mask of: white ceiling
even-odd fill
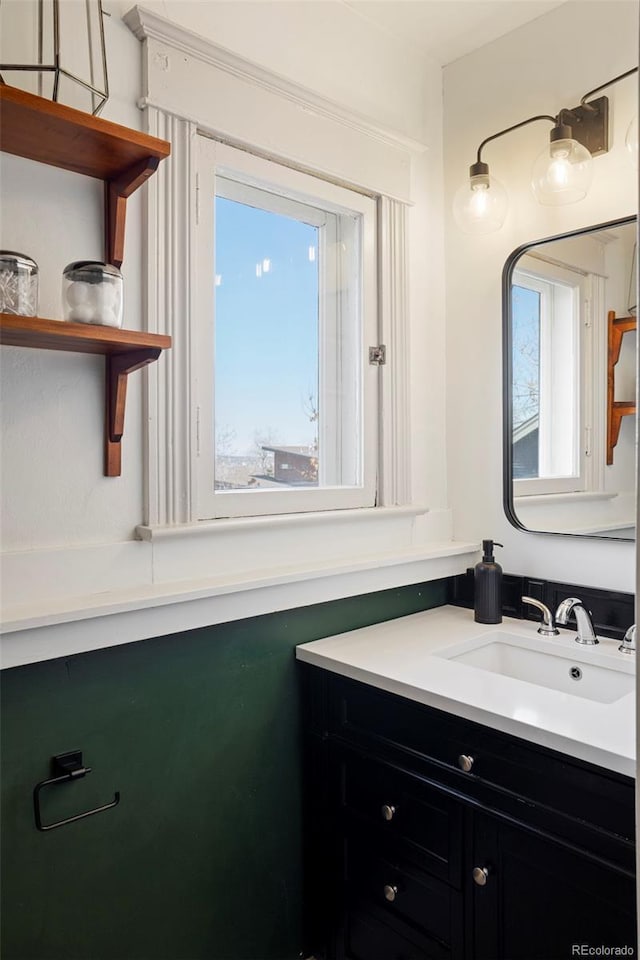
[[[342,0],[349,8],[390,35],[417,48],[443,65],[451,62],[559,6],[565,0]]]

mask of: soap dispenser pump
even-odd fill
[[[496,624],[502,622],[502,567],[495,561],[493,553],[494,546],[504,546],[489,539],[483,541],[483,559],[475,566],[474,577],[474,618],[476,622],[487,624]]]

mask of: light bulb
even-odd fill
[[[625,142],[626,150],[635,169],[638,165],[638,151],[639,147],[638,140],[638,117],[636,116],[631,122],[626,133]]]
[[[593,161],[589,151],[577,141],[568,136],[552,141],[538,157],[535,162],[532,174],[532,188],[539,203],[546,205],[561,205],[576,202],[584,198],[589,190],[593,173]],[[570,133],[570,128],[564,127],[564,131]]]
[[[547,175],[550,183],[554,188],[559,190],[566,189],[570,182],[571,176],[571,170],[569,158],[570,154],[570,150],[567,145],[569,141],[560,141],[553,144],[551,150],[551,161],[548,167]]]
[[[469,202],[469,208],[471,216],[476,219],[486,216],[490,203],[490,198],[488,193],[489,187],[486,183],[471,186],[471,198]]]
[[[454,217],[459,227],[465,232],[478,235],[494,232],[500,229],[506,216],[508,202],[506,190],[500,182],[489,175],[489,167],[483,163],[476,163],[470,167],[470,177],[457,191],[454,197],[453,208]]]

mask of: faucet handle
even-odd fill
[[[537,631],[540,634],[544,636],[558,636],[560,632],[556,627],[553,615],[549,608],[543,603],[534,598],[522,596],[522,602],[532,606],[539,610],[542,614],[542,619]]]
[[[635,624],[629,627],[624,636],[623,641],[618,648],[619,651],[627,654],[635,653],[636,649],[636,626]]]

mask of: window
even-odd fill
[[[195,419],[197,423],[197,502],[199,518],[248,516],[375,505],[378,420],[378,368],[368,364],[368,346],[377,343],[376,250],[376,203],[372,198],[199,136],[198,243]]]
[[[572,270],[526,256],[513,276],[512,301],[512,444],[514,491],[516,496],[586,491],[592,485],[589,464],[594,402],[590,371],[591,332],[589,326],[589,277]]]

